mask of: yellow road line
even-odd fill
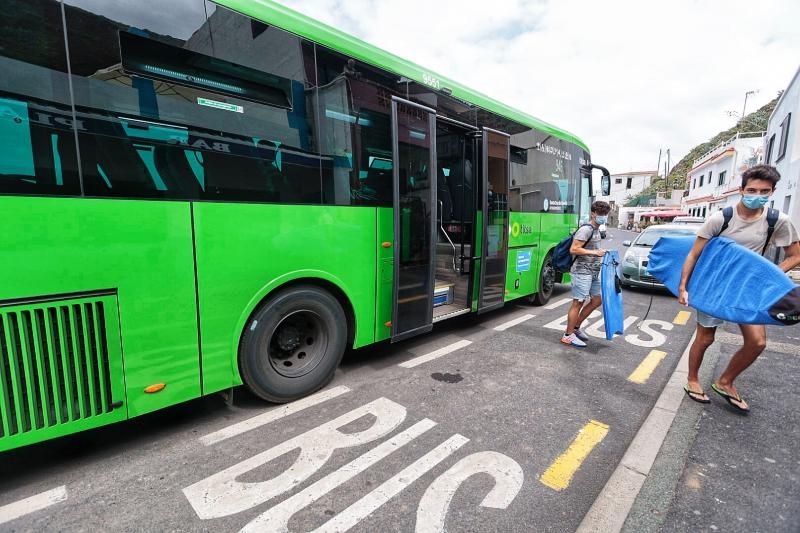
[[[628,377],[627,380],[633,383],[642,384],[646,383],[649,378],[658,365],[665,357],[668,353],[657,350],[652,350],[648,355]]]
[[[540,482],[549,488],[560,491],[568,487],[574,475],[594,447],[602,441],[609,431],[609,426],[600,422],[592,420],[584,426],[564,453],[560,455],[540,477]]]
[[[682,311],[677,312],[678,313],[673,321],[673,324],[680,325],[687,325],[688,321],[691,316],[691,311]]]

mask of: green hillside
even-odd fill
[[[672,168],[666,179],[658,178],[647,188],[638,195],[630,199],[626,204],[627,206],[638,205],[640,196],[653,196],[657,192],[671,191],[673,189],[682,189],[686,187],[688,173],[694,161],[701,156],[719,144],[729,139],[738,133],[758,132],[767,130],[769,117],[774,109],[780,95],[754,112],[748,114],[734,126],[715,135],[707,141],[694,147]]]

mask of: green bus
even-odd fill
[[[434,323],[467,313],[483,313],[520,297],[542,305],[559,279],[550,262],[551,249],[588,213],[593,168],[587,147],[576,137],[268,0],[98,2],[93,0],[4,0],[0,50],[0,280],[0,451],[115,422],[243,384],[264,400],[285,403],[316,391],[331,380],[345,350],[431,331]]]

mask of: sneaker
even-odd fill
[[[585,342],[589,340],[589,338],[583,330],[579,328],[576,328],[573,332],[574,335],[580,340]]]
[[[561,342],[565,344],[570,345],[577,347],[585,347],[588,345],[583,341],[574,333],[573,334],[567,335],[562,336]]]

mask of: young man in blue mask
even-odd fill
[[[607,202],[597,201],[591,205],[591,215],[590,224],[582,226],[575,232],[570,250],[570,254],[576,257],[570,271],[573,301],[568,313],[568,321],[567,328],[561,339],[562,343],[577,347],[585,347],[588,337],[580,328],[583,321],[596,309],[602,304],[600,277],[602,258],[606,251],[600,248],[601,237],[598,230],[601,224],[607,224],[607,216],[610,211],[610,206]]]
[[[768,232],[768,223],[766,206],[780,176],[775,168],[767,165],[757,165],[743,172],[741,190],[742,199],[733,209],[733,214],[724,232],[724,236],[759,254],[765,249]],[[749,406],[739,394],[733,381],[753,363],[766,347],[766,326],[738,324],[745,343],[732,357],[726,369],[712,386],[713,390],[725,398],[729,404],[743,412],[749,411]],[[685,389],[690,398],[701,403],[710,403],[699,382],[698,372],[706,350],[714,341],[716,329],[724,322],[698,310],[696,335],[689,354],[688,382]],[[679,289],[679,304],[690,305],[691,298],[686,289],[694,267],[703,249],[710,239],[720,234],[724,224],[723,211],[717,211],[707,219],[698,232],[696,241],[684,264]],[[800,264],[800,247],[798,233],[786,214],[780,213],[769,243],[785,250],[785,259],[779,266],[785,273]],[[760,287],[741,287],[746,291],[758,291]]]

